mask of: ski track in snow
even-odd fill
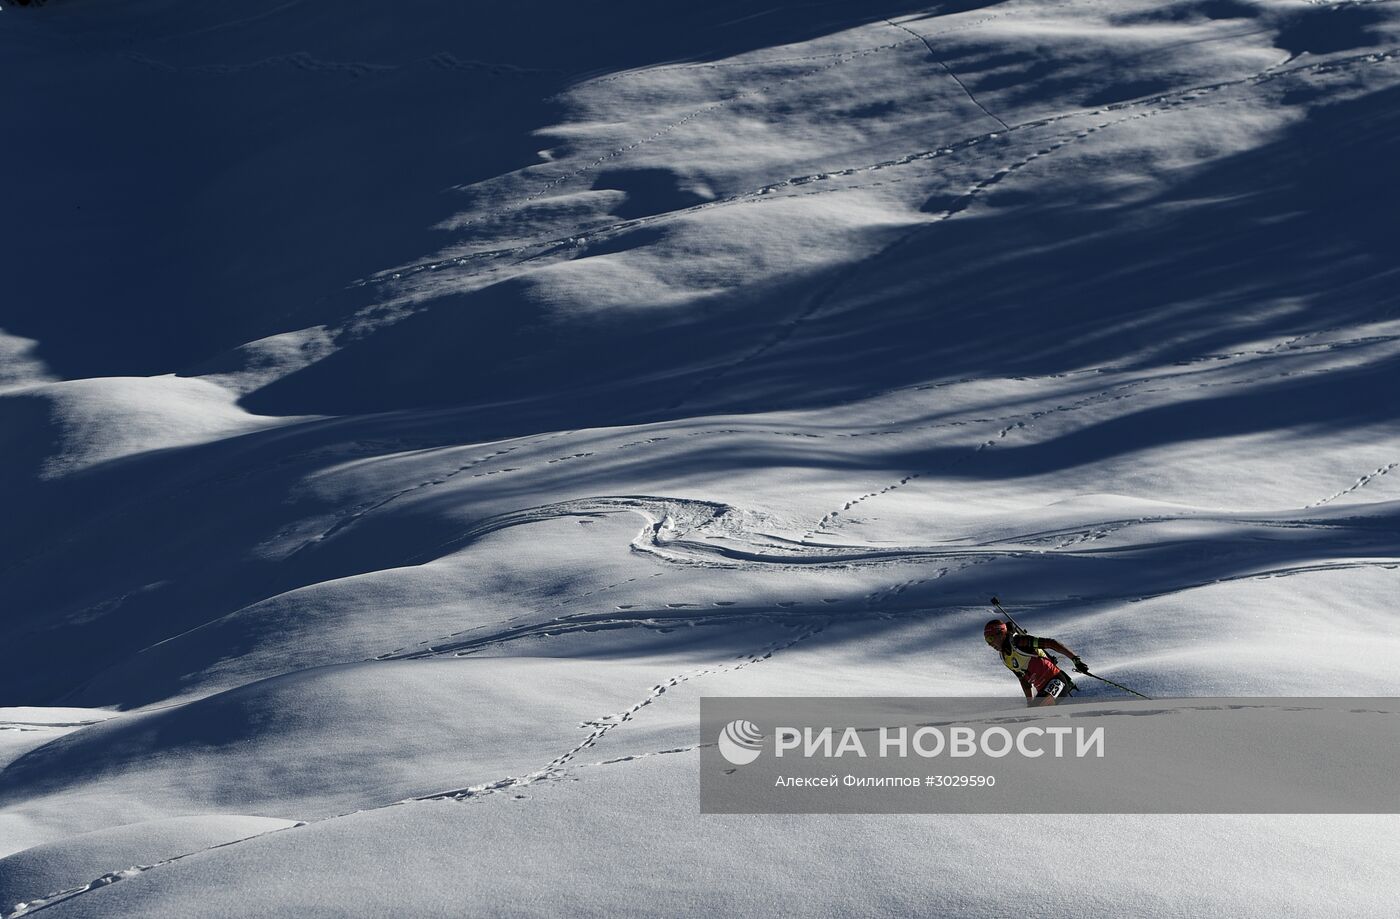
[[[886,19],[884,21],[894,28],[899,29],[919,39],[935,62],[953,79],[970,101],[988,117],[996,121],[1003,130],[1010,130],[1010,126],[998,116],[989,110],[972,92],[945,61],[938,55],[929,39],[923,35],[903,24]]]
[[[963,213],[981,196],[1017,172],[1069,145],[1115,125],[1140,118],[1152,117],[1170,109],[1153,109],[1114,120],[1102,121],[1087,129],[1064,135],[1029,154],[999,168],[987,177],[971,186],[948,207],[916,225],[870,257],[853,263],[830,284],[820,289],[810,297],[807,305],[752,351],[697,382],[688,393],[667,407],[670,411],[683,408],[701,394],[713,389],[726,377],[784,344],[852,282],[862,275],[877,269],[896,252],[934,227]],[[999,136],[995,133],[979,138],[976,142],[995,139]],[[1178,105],[1190,100],[1182,100],[1171,104]]]
[[[1140,396],[1172,392],[1170,387],[1156,384],[1189,379],[1195,370],[1158,373],[1116,384],[1096,393],[1069,402],[995,418],[976,418],[858,433],[837,434],[843,437],[901,435],[920,431],[1001,422],[1006,422],[995,436],[978,444],[976,452],[993,448],[1013,434],[1028,431],[1036,422],[1045,418]],[[1281,370],[1234,379],[1193,383],[1193,387],[1199,389],[1244,386],[1286,378],[1292,379],[1330,373],[1333,367],[1307,371]],[[1233,352],[1227,355],[1213,355],[1190,361],[1178,362],[1178,366],[1193,367],[1225,360],[1274,354],[1281,350],[1303,350],[1297,345],[1302,339],[1335,330],[1324,330],[1293,338],[1265,349]],[[1364,338],[1328,343],[1307,350],[1311,353],[1330,353],[1341,349],[1400,340],[1400,336],[1368,336]],[[1317,507],[1362,487],[1400,464],[1391,464],[1365,476],[1348,489],[1305,507]],[[920,475],[915,472],[895,485],[848,503],[842,510],[848,509],[859,501],[885,493]],[[824,516],[810,537],[833,524],[839,512],[833,511]],[[1108,368],[1094,368],[1083,373],[1098,374],[1110,372]]]
[[[1017,134],[1076,118],[1085,118],[1166,103],[1167,111],[1230,88],[1257,85],[1292,76],[1327,73],[1346,68],[1393,62],[1400,57],[1400,47],[1289,67],[1278,63],[1247,77],[1195,85],[1089,109],[1069,111],[1030,119],[999,130],[974,135],[890,159],[781,180],[754,190],[647,217],[590,226],[585,224],[568,234],[522,241],[504,248],[475,251],[383,270],[357,282],[353,286],[399,281],[420,273],[465,266],[475,261],[520,255],[535,249],[548,249],[576,244],[579,239],[612,235],[679,216],[739,203],[754,203],[788,188],[923,162],[999,138],[1005,140]],[[560,177],[525,198],[514,200],[457,226],[458,230],[493,221],[548,194],[562,185],[667,134],[702,113],[722,107],[743,96],[763,93],[772,87],[766,85],[697,110],[641,140],[631,142]],[[910,44],[913,40],[846,54],[841,61]],[[779,85],[830,69],[832,64],[772,84]],[[1097,124],[1090,134],[1111,125]],[[934,223],[947,217],[936,216],[927,222]],[[1087,134],[1077,134],[1072,139],[1083,139]]]
[[[722,517],[734,518],[730,507],[676,498],[635,497],[579,499],[561,504],[528,509],[481,521],[451,540],[413,556],[406,563],[419,562],[500,529],[560,516],[589,516],[624,510],[643,513],[650,523],[633,542],[633,550],[652,554],[671,564],[728,568],[756,565],[785,570],[810,570],[813,566],[918,563],[941,557],[937,550],[915,547],[870,552],[866,547],[831,545],[790,548],[779,556],[765,551],[730,550],[717,560],[710,545],[697,552],[680,553],[655,538],[662,521],[672,516],[704,525]],[[955,467],[1013,435],[1026,433],[1040,420],[1116,401],[1171,391],[1165,383],[1190,380],[1199,366],[1218,367],[1223,362],[1288,352],[1311,354],[1392,342],[1400,337],[1377,335],[1310,345],[1305,340],[1332,330],[1322,330],[1285,339],[1262,348],[1240,350],[1178,363],[1178,370],[1128,380],[1072,401],[992,419],[974,418],[882,431],[835,433],[839,437],[882,435],[1001,422],[1004,426],[991,438],[979,442]],[[575,631],[596,631],[639,626],[667,630],[680,626],[764,619],[763,615],[748,609],[677,617],[670,612],[605,616],[586,614],[509,627],[505,632],[467,642],[455,641],[461,632],[421,642],[427,650],[400,648],[374,659],[408,659],[450,654],[458,656],[527,636],[552,637]],[[443,474],[359,507],[295,552],[310,547],[399,498],[436,485],[525,446],[534,446],[572,432],[556,432],[486,454]],[[1098,541],[1130,525],[1179,519],[1166,516],[1093,524],[1054,536],[1054,550],[1068,549]],[[813,540],[826,536],[848,510],[906,485],[923,474],[915,471],[884,488],[860,495],[822,517],[803,539]],[[680,432],[682,438],[757,434],[818,440],[824,435],[792,430],[725,428]],[[1247,385],[1275,379],[1331,372],[1326,368],[1306,371],[1282,370],[1190,385],[1201,388]],[[1394,463],[1361,477],[1352,487],[1306,507],[1318,507],[1360,488],[1396,467]],[[634,449],[674,440],[670,434],[616,444],[613,450]],[[597,451],[582,451],[541,462],[550,465],[597,455]],[[580,600],[635,580],[629,579],[576,597]],[[987,554],[1015,554],[1017,550],[983,546]],[[511,467],[474,474],[479,476],[518,471],[526,467]],[[1034,545],[1035,538],[1023,537],[1008,541]],[[1080,373],[1099,376],[1106,368],[1094,368]],[[668,610],[697,604],[666,604]],[[564,600],[557,607],[577,601]]]
[[[252,836],[221,843],[148,864],[131,866],[109,872],[89,882],[15,904],[7,911],[0,911],[0,919],[18,919],[23,916],[30,916],[89,892],[101,889],[115,883],[202,853],[223,848],[273,833],[300,828],[308,824],[302,821],[293,825],[271,830]]]
[[[1316,354],[1397,341],[1400,336],[1375,335],[1311,345],[1304,341],[1337,329],[1326,329],[1288,338],[1263,348],[1239,350],[1177,363],[1180,369],[1125,381],[1076,400],[994,418],[974,418],[897,428],[833,433],[834,437],[886,436],[1001,422],[1004,426],[991,438],[982,441],[950,469],[969,461],[978,453],[1004,441],[1013,433],[1026,433],[1039,420],[1112,402],[1169,391],[1162,383],[1191,379],[1198,367],[1216,367],[1225,362],[1281,353]],[[790,571],[810,570],[813,566],[905,563],[921,563],[938,554],[922,548],[909,548],[870,556],[861,547],[817,546],[813,554],[774,556],[760,552],[733,554],[723,560],[663,553],[644,533],[634,543],[633,549],[659,555],[670,564],[731,568],[754,564]],[[396,500],[436,485],[528,446],[532,447],[574,432],[564,431],[518,442],[478,457],[438,475],[347,511],[329,528],[293,550],[292,555],[304,552]],[[559,515],[592,515],[618,509],[611,499],[584,499],[551,508],[537,508],[480,523],[437,549],[471,541],[493,530]],[[683,438],[741,435],[759,435],[820,440],[824,435],[801,431],[758,428],[712,428],[652,437],[616,445],[613,450],[633,449]],[[899,488],[923,474],[915,471],[892,485],[850,500],[841,508],[827,513],[803,538],[810,540],[826,537],[840,519],[842,512]],[[1067,549],[1104,538],[1129,523],[1093,524],[1061,536],[1054,549]],[[1283,370],[1219,381],[1191,384],[1201,388],[1246,385],[1279,378],[1331,372],[1327,369],[1304,371]],[[615,622],[585,621],[581,624],[531,627],[530,634],[554,635],[580,628],[591,631],[624,626],[621,618]],[[1366,474],[1351,487],[1305,507],[1319,507],[1361,488],[1395,468],[1395,463]],[[526,467],[506,467],[473,473],[474,478],[523,471]],[[1049,374],[1044,380],[1073,375],[1095,376],[1109,372],[1111,368],[1093,368],[1073,374]],[[596,455],[596,451],[585,451],[543,461],[547,465]],[[316,448],[305,455],[342,454],[339,449]],[[418,553],[405,563],[422,562],[435,553]],[[675,627],[674,619],[653,624],[659,628]],[[243,471],[224,478],[243,479],[254,473]],[[1156,522],[1175,518],[1144,518],[1131,523]],[[401,648],[378,659],[395,658],[406,649]],[[658,508],[668,500],[685,501],[681,499],[650,499]],[[103,601],[108,606],[121,603],[125,596]],[[431,641],[435,646],[460,633]],[[631,507],[641,507],[634,498],[624,500]],[[928,390],[949,384],[913,387]],[[187,632],[211,624],[203,623]],[[705,621],[720,621],[717,616]],[[285,458],[279,465],[293,461]]]
[[[367,515],[399,499],[421,490],[443,484],[462,473],[471,471],[488,462],[499,459],[523,448],[535,446],[573,432],[553,432],[544,436],[513,443],[461,465],[432,478],[395,492],[384,498],[357,506],[337,515],[339,519],[331,527],[304,543],[288,555],[289,559],[351,526]],[[516,470],[510,469],[500,469],[476,474],[472,477],[480,477]]]
[[[1400,48],[1384,51],[1302,66],[1288,70],[1267,69],[1247,78],[1202,85],[1109,105],[1086,112],[1064,113],[1018,124],[1001,132],[979,135],[960,142],[963,147],[1007,136],[1010,132],[1048,125],[1085,114],[1090,116],[1165,103],[1165,107],[1133,113],[1123,118],[1100,121],[1089,128],[1065,135],[1028,155],[998,169],[988,177],[973,185],[947,208],[916,226],[868,259],[856,263],[826,288],[814,295],[808,306],[773,334],[769,340],[745,356],[698,383],[690,393],[668,408],[682,408],[701,391],[709,388],[733,371],[756,360],[786,341],[854,278],[870,269],[921,234],[968,209],[978,197],[1018,171],[1070,144],[1122,123],[1166,113],[1211,94],[1233,87],[1255,85],[1277,78],[1302,73],[1322,73],[1348,66],[1394,61],[1400,54]],[[949,148],[941,148],[930,153],[915,154],[889,164],[905,165],[941,154]],[[817,178],[829,178],[835,173],[823,173]]]
[[[695,679],[737,671],[770,659],[776,654],[818,634],[828,625],[828,620],[807,624],[794,636],[777,640],[756,651],[740,655],[735,663],[714,666],[677,674],[653,686],[645,697],[623,712],[604,715],[583,724],[591,731],[582,742],[549,762],[541,769],[523,776],[513,776],[460,789],[412,798],[407,801],[433,801],[442,800],[465,801],[562,777],[581,753],[597,745],[607,734],[631,721],[646,708],[662,699],[668,690]],[[622,757],[613,762],[629,761],[635,757]]]
[[[675,498],[628,496],[577,500],[488,518],[437,549],[459,546],[496,530],[560,516],[627,512],[641,515],[648,522],[631,542],[631,548],[668,564],[688,567],[803,571],[911,565],[938,566],[935,574],[877,590],[862,599],[827,598],[818,607],[805,598],[763,603],[675,601],[617,605],[611,610],[549,615],[558,609],[641,579],[632,577],[520,617],[517,624],[481,625],[377,656],[374,660],[403,660],[466,655],[524,639],[554,638],[569,634],[640,628],[666,633],[682,628],[741,624],[790,625],[818,618],[848,622],[893,615],[923,615],[965,605],[966,599],[930,604],[926,599],[905,605],[894,601],[910,587],[944,577],[952,571],[1001,559],[1046,554],[1035,546],[1049,544],[1051,553],[1069,560],[1113,559],[1119,548],[1100,553],[1082,547],[1128,528],[1180,520],[1294,530],[1304,528],[1346,535],[1352,528],[1336,523],[1275,519],[1257,515],[1180,514],[1137,517],[1007,537],[992,543],[966,545],[877,547],[829,543],[776,545],[732,522],[739,516],[731,506]],[[1243,559],[1241,573],[1214,578],[1184,579],[1151,593],[1106,594],[1094,600],[1128,602],[1227,581],[1347,568],[1392,568],[1400,563],[1384,558],[1340,562],[1316,561],[1294,565],[1258,565]],[[723,542],[696,537],[701,530],[723,530]],[[887,494],[895,485],[848,503]]]
[[[610,732],[634,720],[643,710],[661,700],[668,690],[695,679],[732,672],[769,660],[776,654],[820,633],[828,622],[805,623],[795,635],[774,641],[756,651],[739,655],[735,662],[679,673],[652,686],[647,695],[624,711],[602,715],[580,726],[590,729],[583,741],[551,760],[540,769],[522,776],[511,776],[481,784],[392,802],[370,810],[422,802],[450,801],[457,802],[473,801],[540,782],[564,778],[572,768],[629,762],[645,756],[687,751],[693,747],[624,756],[600,763],[575,763],[576,758],[599,743]],[[0,919],[17,919],[37,913],[81,895],[190,857],[266,836],[365,812],[361,809],[225,842],[145,865],[137,865],[109,872],[85,884],[54,892],[16,904],[9,911],[0,912]]]
[[[647,76],[658,72],[677,71],[692,72],[709,70],[720,71],[739,69],[755,69],[777,65],[828,62],[855,54],[877,53],[890,48],[912,43],[907,41],[893,44],[888,44],[781,58],[767,58],[748,60],[708,62],[703,63],[687,62],[649,66],[639,70],[630,70],[590,79],[588,74],[579,75],[592,86],[600,86],[635,79],[640,76]]]
[[[874,186],[848,185],[840,188],[793,192],[805,185],[922,163],[996,140],[1004,142],[1020,133],[1070,120],[1129,110],[1128,117],[1098,122],[1086,130],[1073,132],[1000,169],[970,188],[947,209],[925,220],[868,259],[857,262],[812,296],[807,307],[778,328],[769,339],[744,356],[703,378],[667,408],[680,409],[735,371],[782,345],[851,281],[919,235],[966,210],[979,197],[1011,175],[1040,158],[1115,125],[1172,111],[1225,90],[1259,85],[1287,77],[1330,72],[1400,59],[1400,47],[1289,67],[1286,60],[1247,77],[1192,86],[1098,107],[1052,114],[891,159],[781,180],[754,190],[647,217],[577,228],[565,235],[551,234],[548,239],[518,242],[507,247],[442,256],[434,260],[388,269],[352,283],[352,287],[403,281],[421,273],[468,267],[477,262],[515,258],[519,260],[468,274],[479,281],[518,271],[529,262],[574,249],[588,240],[610,237],[644,226],[719,207],[779,200],[791,194],[824,193]],[[739,99],[823,71],[855,57],[897,48],[909,41],[850,53],[831,64],[734,96],[698,110],[642,139],[618,148],[554,180],[536,192],[475,217],[457,227],[459,231],[497,219],[547,195],[564,184],[653,141],[659,140],[690,120]],[[378,303],[362,310],[364,327],[395,323],[413,312],[411,306]]]
[[[723,110],[742,100],[761,96],[777,88],[829,70],[855,59],[884,52],[910,43],[906,41],[838,53],[835,58],[814,68],[752,88],[741,90],[717,101],[692,110],[683,116],[664,125],[644,137],[613,149],[549,181],[532,193],[460,225],[459,229],[498,218],[545,196],[568,182],[594,171],[599,167],[668,136],[680,128],[704,116]]]
[[[836,620],[829,616],[791,625],[798,633],[775,641],[754,652],[739,655],[734,663],[684,671],[653,685],[645,697],[623,711],[602,715],[580,726],[590,729],[585,739],[533,772],[380,805],[380,808],[418,803],[443,801],[460,802],[479,801],[499,794],[514,792],[537,783],[565,778],[571,769],[617,765],[655,756],[689,752],[699,749],[697,745],[627,754],[595,762],[578,763],[579,755],[597,745],[609,732],[629,723],[650,706],[662,700],[667,691],[695,679],[732,672],[769,660],[775,655],[819,634]],[[87,883],[22,902],[0,914],[0,919],[18,919],[103,887],[200,854],[260,838],[270,833],[283,832],[367,811],[360,809],[200,849],[145,865],[138,865],[109,872]],[[1186,590],[1239,580],[1276,578],[1321,571],[1352,570],[1368,566],[1400,571],[1400,561],[1339,563],[1288,567],[1201,582],[1187,587],[1121,598],[1133,603]],[[875,608],[910,588],[948,574],[946,567],[930,578],[914,579],[872,592],[866,599],[866,607]],[[516,793],[511,796],[518,799],[527,795]]]

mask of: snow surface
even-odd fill
[[[298,825],[293,822],[267,818],[220,815],[200,815],[124,825],[77,835],[58,842],[33,847],[0,860],[0,882],[11,896],[23,901],[85,885],[107,872],[113,864],[130,866],[149,864],[268,832]]]
[[[496,4],[54,0],[0,11],[0,117],[14,139],[2,181],[8,232],[0,254],[0,648],[0,916],[760,914],[1372,916],[1394,908],[1395,817],[705,817],[698,814],[697,699],[707,695],[1016,695],[978,633],[995,592],[1036,632],[1062,638],[1102,674],[1153,695],[1396,695],[1400,569],[1400,314],[1394,216],[1400,209],[1400,5],[1289,0],[957,0],[951,3]]]

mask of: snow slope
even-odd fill
[[[1400,311],[1394,229],[1400,138],[1400,8],[1393,3],[1238,0],[896,3],[505,5],[250,0],[232,7],[159,0],[59,0],[0,12],[1,119],[26,143],[1,179],[10,232],[0,252],[0,597],[0,705],[54,707],[0,714],[0,915],[205,915],[754,913],[1003,915],[1026,904],[997,877],[1045,836],[1075,841],[1048,871],[1040,915],[1372,915],[1389,905],[1394,817],[716,818],[697,814],[695,732],[700,694],[1015,694],[977,632],[995,592],[1036,632],[1061,637],[1102,673],[1152,695],[1396,695],[1395,599],[1400,581]]]

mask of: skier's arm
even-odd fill
[[[1024,693],[1028,701],[1032,698],[1033,690],[1032,685],[1024,675],[1018,673],[1017,676],[1021,684]]]
[[[1046,649],[1062,654],[1071,659],[1074,665],[1075,670],[1082,673],[1087,673],[1088,669],[1081,659],[1069,648],[1057,640],[1032,636],[1022,634],[1013,639],[1013,643],[1025,652],[1029,653],[1037,650]]]
[[[1041,638],[1037,640],[1038,647],[1050,650],[1064,655],[1074,660],[1077,656],[1074,652],[1062,643],[1056,640],[1048,638]]]
[[[1047,648],[1060,653],[1068,657],[1073,662],[1075,670],[1081,673],[1088,673],[1088,668],[1078,656],[1064,644],[1052,639],[1038,639],[1039,647]]]

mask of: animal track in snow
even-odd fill
[[[546,461],[547,466],[575,459],[590,457],[596,455],[592,452],[582,452],[562,457],[557,458]]]
[[[1008,128],[964,138],[932,149],[869,165],[839,169],[783,180],[750,192],[746,192],[661,215],[610,224],[598,229],[582,230],[544,242],[537,240],[501,249],[463,254],[387,269],[356,282],[352,286],[398,281],[422,272],[464,266],[477,259],[517,254],[542,246],[555,246],[580,236],[625,230],[681,213],[757,199],[787,187],[922,161],[1028,130],[1048,126],[1072,118],[1088,117],[1149,106],[1163,107],[1133,114],[1129,118],[1147,117],[1195,102],[1212,94],[1235,87],[1260,84],[1305,73],[1327,73],[1362,65],[1392,62],[1400,56],[1400,48],[1288,68],[1273,65],[1248,77],[1186,87],[1095,108],[1052,114],[1013,124]],[[698,110],[647,137],[616,150],[551,181],[542,189],[521,199],[501,205],[462,224],[460,229],[498,218],[547,194],[550,190],[605,163],[666,134],[700,114],[725,106],[739,97],[762,93],[771,87],[763,85]],[[841,61],[911,43],[915,40],[857,52],[844,52]],[[1082,139],[1118,121],[1112,121],[1073,135],[1073,139]],[[1031,159],[1053,153],[1063,143],[1040,149]],[[1012,166],[998,172],[991,185],[1021,166]],[[782,81],[786,82],[830,68],[831,64]]]
[[[1400,467],[1400,463],[1390,463],[1362,476],[1349,487],[1327,497],[1307,505],[1308,508],[1320,507],[1363,488],[1376,479],[1386,475],[1398,467]]]
[[[739,670],[770,659],[776,654],[820,633],[827,626],[825,621],[801,628],[795,636],[773,642],[756,651],[739,655],[736,663],[709,667],[674,675],[652,686],[647,695],[624,711],[605,715],[583,722],[581,726],[590,730],[582,742],[556,757],[539,770],[522,776],[512,776],[473,786],[414,798],[409,801],[433,801],[442,800],[465,801],[478,799],[502,791],[511,790],[535,783],[559,778],[565,774],[579,754],[594,747],[611,732],[635,719],[643,710],[660,700],[668,690],[695,679]]]
[[[818,535],[834,522],[841,514],[868,500],[884,495],[897,489],[920,477],[921,473],[911,473],[900,479],[895,483],[876,491],[865,494],[846,502],[840,509],[829,512],[821,518],[815,528],[806,534],[805,539],[813,538]]]

